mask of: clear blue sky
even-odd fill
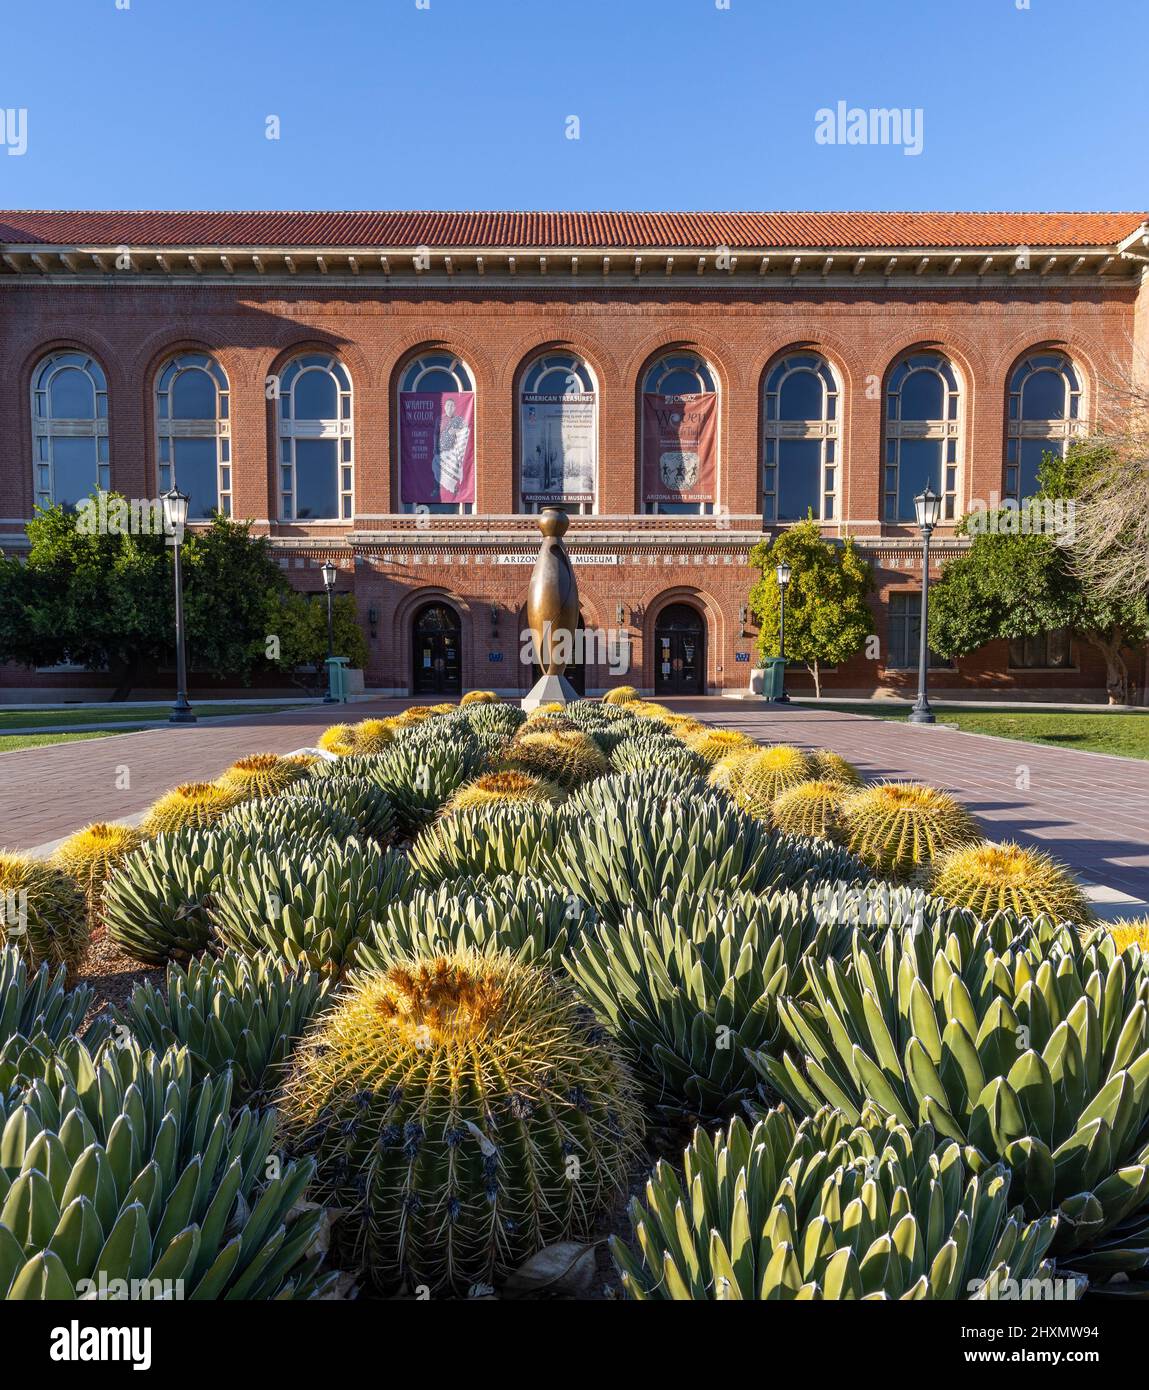
[[[0,207],[205,208],[784,208],[1143,209],[1149,207],[1149,155],[1145,138],[1146,0],[963,0],[730,0],[726,11],[710,0],[430,0],[429,10],[404,0],[119,0],[0,0],[0,108],[27,108],[28,152],[21,158],[0,153]],[[815,112],[843,101],[852,106],[922,108],[924,151],[914,158],[895,147],[821,146],[814,142]],[[281,140],[264,138],[268,115],[281,118]],[[581,139],[564,138],[569,115],[580,117]]]

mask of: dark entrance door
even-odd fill
[[[444,604],[428,604],[418,611],[413,621],[412,644],[413,659],[412,690],[413,695],[460,695],[462,687],[460,654],[461,644],[461,628],[459,616]]]
[[[662,695],[705,694],[705,629],[702,617],[696,610],[685,604],[673,604],[664,609],[657,619],[655,631],[655,692]]]

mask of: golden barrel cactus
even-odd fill
[[[463,706],[500,703],[500,698],[496,693],[486,690],[472,690],[463,695],[459,705]]]
[[[684,738],[689,735],[704,732],[707,726],[691,716],[675,714],[661,720],[678,738]]]
[[[601,1213],[624,1191],[643,1127],[635,1086],[616,1048],[581,1008],[572,992],[546,971],[503,953],[460,952],[399,960],[387,969],[360,975],[302,1045],[278,1105],[286,1148],[316,1157],[315,1199],[348,1210],[357,1254],[376,1286],[466,1290],[476,1282],[494,1282],[545,1245],[587,1238]]]
[[[848,788],[861,786],[864,780],[857,768],[842,756],[832,750],[821,748],[815,750],[809,755],[813,769],[813,777],[818,780],[837,783]]]
[[[905,878],[924,868],[949,851],[981,840],[981,834],[972,816],[955,798],[932,787],[909,783],[887,782],[850,794],[841,807],[847,846],[876,872]]]
[[[1089,923],[1094,916],[1072,873],[1045,852],[1011,843],[981,843],[954,849],[934,864],[930,887],[933,893],[953,906],[965,908],[984,919],[1003,909],[1030,919],[1044,915],[1058,922]]]
[[[793,786],[776,798],[771,807],[776,828],[790,835],[840,842],[842,837],[841,820],[841,807],[847,793],[841,784],[824,780],[810,780]]]
[[[569,790],[609,771],[609,761],[591,736],[577,729],[553,731],[537,726],[529,730],[525,729],[515,737],[508,751],[508,767],[543,778]]]
[[[64,965],[69,975],[73,975],[83,956],[89,937],[85,896],[76,880],[57,865],[25,855],[0,853],[0,945],[15,946],[31,970],[46,963],[54,969]]]
[[[1132,947],[1136,947],[1149,958],[1149,916],[1138,919],[1124,919],[1108,924],[1106,928],[1113,939],[1118,952],[1122,952]]]
[[[199,829],[210,827],[229,811],[247,799],[247,794],[239,788],[224,788],[214,783],[194,782],[179,785],[154,802],[143,818],[140,828],[146,838],[186,828]]]
[[[604,704],[613,705],[622,705],[629,704],[639,699],[639,691],[631,685],[622,685],[609,690],[602,698]]]
[[[707,763],[713,765],[730,753],[741,750],[752,750],[756,748],[755,742],[747,735],[737,731],[710,727],[706,727],[700,732],[686,736],[684,741],[688,747],[705,759]]]
[[[99,822],[90,825],[64,841],[53,854],[53,861],[76,881],[84,893],[92,926],[98,921],[104,883],[115,867],[143,843],[144,837],[139,830],[128,826]]]
[[[444,808],[443,816],[467,809],[519,802],[557,802],[563,798],[564,792],[557,785],[538,776],[514,770],[506,770],[482,776],[458,789]]]
[[[720,757],[713,765],[707,776],[708,785],[720,790],[731,791],[737,778],[739,770],[743,763],[757,751],[757,746],[753,744],[736,748]]]
[[[337,756],[348,756],[355,752],[354,738],[352,726],[346,723],[341,723],[330,726],[324,730],[317,740],[318,747]]]
[[[814,776],[814,768],[809,755],[801,749],[788,745],[771,745],[759,749],[739,764],[731,781],[730,790],[737,803],[750,814],[762,816],[768,812],[772,802],[785,791]]]
[[[394,740],[395,732],[393,721],[389,719],[370,718],[361,721],[351,727],[350,742],[356,754],[373,754],[381,752]]]
[[[308,776],[308,768],[291,759],[272,753],[261,753],[245,757],[232,764],[217,780],[217,785],[225,789],[238,791],[250,798],[263,798],[275,795],[293,783]]]

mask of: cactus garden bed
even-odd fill
[[[0,855],[0,893],[8,905],[0,963],[0,1290],[9,1299],[78,1298],[104,1279],[167,1281],[181,1298],[999,1299],[1028,1282],[1066,1297],[1149,1296],[1149,928],[1096,925],[1072,876],[1044,854],[985,842],[971,814],[942,791],[893,782],[870,786],[834,751],[768,747],[621,692],[530,715],[489,695],[327,730],[316,754],[251,754],[208,783],[173,788],[135,830],[89,826],[46,863]]]

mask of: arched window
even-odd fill
[[[232,483],[228,381],[221,367],[209,355],[185,352],[166,363],[158,375],[156,385],[156,405],[159,490],[163,493],[176,486],[189,497],[189,520],[208,520],[216,511],[230,517]]]
[[[954,367],[943,354],[929,350],[913,352],[899,361],[891,371],[887,385],[886,404],[884,488],[884,519],[890,523],[915,521],[914,499],[927,485],[943,498],[942,519],[952,520],[955,516],[960,444],[960,387]]]
[[[1038,471],[1044,453],[1064,454],[1070,439],[1081,430],[1082,399],[1081,378],[1070,359],[1061,352],[1043,351],[1030,354],[1014,368],[1009,385],[1007,444],[1004,492],[1006,496],[1019,500],[1035,495],[1038,489]]]
[[[836,483],[838,474],[839,388],[829,364],[818,354],[796,353],[783,358],[772,367],[766,379],[763,406],[763,523],[772,524],[800,521],[811,515],[817,520],[830,521],[836,516]]]
[[[278,404],[278,425],[280,516],[283,521],[351,520],[353,512],[353,432],[351,379],[345,368],[336,358],[323,354],[307,354],[291,361],[280,376]]]
[[[713,512],[717,500],[718,456],[718,388],[716,374],[708,362],[692,350],[678,349],[659,356],[646,370],[642,383],[640,460],[642,509],[648,512],[670,514],[701,514]]]
[[[588,363],[566,352],[549,352],[533,360],[522,376],[519,393],[520,423],[520,507],[530,513],[548,505],[560,505],[570,512],[593,512],[597,481],[597,384]]]
[[[107,491],[110,487],[107,384],[105,372],[97,361],[85,352],[66,350],[52,354],[39,363],[32,377],[32,409],[34,464],[34,489],[37,505],[47,508],[58,502],[69,509],[96,490]]]
[[[402,510],[449,514],[470,514],[475,508],[475,435],[473,375],[459,358],[446,351],[425,352],[411,361],[400,374],[397,418],[399,425],[400,494]]]

